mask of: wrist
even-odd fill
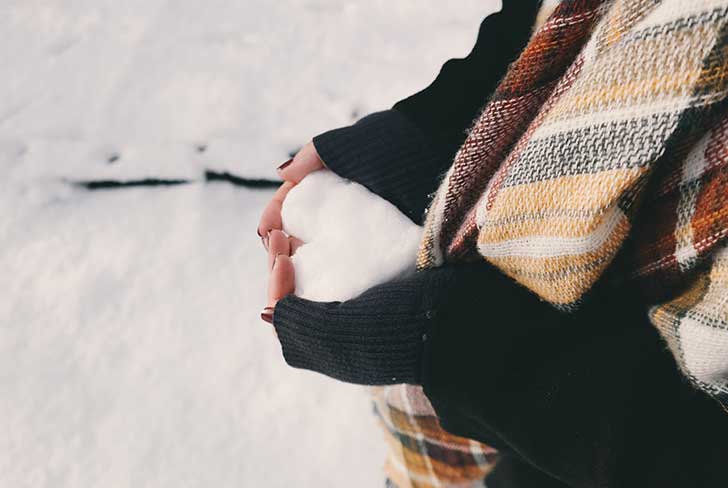
[[[376,194],[392,203],[415,223],[422,224],[424,211],[429,202],[429,196],[436,188],[442,173],[451,162],[449,157],[436,150],[424,133],[402,113],[393,109],[371,114],[353,125],[329,131],[314,137],[313,143],[321,159],[330,170],[342,177],[361,184]]]
[[[345,302],[313,302],[290,295],[278,302],[274,313],[273,320],[286,362],[293,367],[312,370],[346,382],[371,385],[397,384],[401,383],[420,384],[424,347],[431,324],[437,315],[437,305],[452,278],[449,270],[433,270],[405,280],[394,281],[374,287],[355,299]]]

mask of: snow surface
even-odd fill
[[[365,390],[285,366],[270,327],[257,316],[265,300],[266,260],[254,230],[259,213],[272,192],[199,182],[204,169],[226,170],[245,177],[273,176],[276,163],[315,134],[382,107],[429,84],[446,58],[465,55],[472,45],[482,16],[498,7],[492,0],[463,0],[452,10],[435,1],[251,0],[175,0],[7,0],[0,3],[0,71],[0,167],[4,173],[0,191],[0,329],[0,487],[381,487],[383,447]],[[94,179],[128,180],[143,178],[190,178],[196,183],[172,187],[149,187],[89,192],[69,183]]]
[[[225,169],[250,176],[274,176],[273,168],[313,135],[348,123],[369,112],[389,107],[394,102],[427,86],[447,58],[466,55],[473,45],[480,20],[500,3],[493,0],[460,0],[455,10],[435,0],[204,0],[4,0],[0,5],[2,75],[0,79],[0,154],[3,162],[14,159],[13,154],[23,151],[23,164],[16,174],[34,178],[40,175],[85,178],[195,177],[203,167]],[[117,164],[105,164],[114,153],[121,156]],[[206,145],[202,154],[195,148]]]
[[[361,388],[286,367],[270,327],[256,316],[264,301],[261,282],[267,271],[259,240],[250,226],[269,194],[243,191],[227,185],[195,185],[161,190],[135,189],[103,193],[67,192],[39,205],[16,210],[17,217],[5,227],[0,267],[3,295],[14,299],[0,301],[0,321],[3,325],[0,341],[0,487],[182,486],[187,487],[296,486],[295,480],[305,481],[300,486],[346,486],[341,479],[355,472],[360,486],[377,486],[380,476],[376,468],[382,451],[366,394]]]
[[[344,301],[355,297],[371,287],[414,272],[417,252],[422,235],[422,228],[411,221],[392,204],[374,194],[361,185],[344,179],[327,170],[320,170],[307,176],[287,194],[281,213],[284,231],[304,241],[293,257],[295,272],[295,294],[303,298],[319,301]]]

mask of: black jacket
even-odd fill
[[[445,428],[452,433],[479,440],[502,450],[504,456],[488,479],[488,487],[727,487],[728,479],[728,413],[686,382],[646,314],[646,309],[636,289],[602,279],[589,294],[578,313],[564,315],[486,263],[442,267],[418,273],[413,278],[382,284],[347,302],[315,303],[289,295],[277,304],[273,318],[286,361],[292,366],[310,369],[349,382],[364,384],[421,383]],[[417,223],[422,223],[424,211],[470,126],[513,60],[527,43],[540,1],[505,1],[504,11],[488,17],[481,26],[476,46],[467,58],[448,61],[430,87],[396,104],[392,109],[370,115],[351,126],[326,132],[313,141],[327,168],[366,187],[391,202]]]

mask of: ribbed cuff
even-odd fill
[[[273,320],[286,362],[293,367],[312,370],[346,382],[370,385],[396,384],[400,383],[419,384],[424,342],[441,296],[447,292],[451,273],[445,269],[420,273],[409,279],[390,282],[373,288],[351,301],[322,303],[309,301],[290,295],[278,302],[275,308]]]
[[[404,115],[396,110],[385,110],[363,118],[353,125],[329,131],[315,137],[313,141],[319,155],[327,167],[342,177],[359,183],[396,206],[413,221],[420,224],[431,193],[435,191],[441,176],[451,162],[447,156],[438,153],[426,139],[422,131]]]

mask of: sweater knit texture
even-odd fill
[[[428,208],[418,265],[422,269],[483,258],[548,302],[568,312],[577,309],[581,299],[607,270],[619,280],[638,279],[651,306],[648,317],[664,338],[687,379],[728,408],[728,252],[725,243],[728,232],[728,114],[724,108],[728,73],[727,41],[728,7],[725,1],[635,0],[564,0],[535,33],[476,120]],[[445,432],[420,386],[394,385],[374,389],[375,405],[391,443],[387,472],[399,487],[477,486],[493,467],[499,454],[490,446]]]
[[[726,405],[728,401],[728,252],[725,247],[728,180],[725,151],[728,126],[724,107],[726,72],[725,39],[727,1],[629,0],[563,0],[553,15],[539,13],[536,33],[503,79],[495,64],[484,63],[501,84],[480,83],[465,97],[440,97],[434,106],[403,101],[394,110],[365,118],[354,127],[330,132],[313,140],[330,169],[374,189],[419,224],[430,193],[460,147],[429,209],[418,265],[429,273],[449,270],[454,263],[486,260],[514,280],[499,285],[510,297],[517,282],[554,307],[553,314],[574,318],[603,296],[593,287],[598,281],[620,291],[610,308],[628,310],[623,317],[641,317],[662,334],[682,371],[698,389]],[[454,401],[461,392],[472,392],[462,377],[440,377],[440,391],[423,382],[447,428],[491,445],[447,433],[420,386],[393,385],[374,388],[375,405],[391,448],[386,470],[394,487],[483,486],[483,477],[496,466],[487,486],[508,486],[508,460],[514,442],[518,452],[551,475],[568,482],[563,486],[632,486],[604,482],[609,469],[598,469],[591,482],[576,472],[593,461],[589,442],[573,451],[585,453],[582,462],[569,467],[559,461],[558,447],[589,436],[582,431],[593,424],[587,420],[569,436],[566,418],[551,428],[555,465],[543,461],[544,446],[529,454],[530,436],[525,444],[477,432],[469,422],[454,422],[446,403],[467,403],[478,395]],[[288,362],[350,381],[383,384],[399,382],[420,383],[418,365],[431,363],[414,344],[428,325],[437,300],[422,301],[419,293],[387,285],[370,290],[361,299],[335,305],[310,303],[289,296],[278,304],[275,321]],[[675,366],[670,362],[639,376],[645,406],[660,400],[662,374]],[[473,341],[471,354],[440,356],[439,368],[451,373],[474,367],[464,357],[483,357],[478,345],[494,342],[495,329],[482,341]],[[483,308],[494,296],[488,280],[472,280],[465,302]],[[436,345],[460,331],[473,316],[444,314],[438,325],[453,331],[427,343]],[[621,332],[619,320],[603,320],[615,343],[594,361],[608,365],[620,334],[633,339],[641,335]],[[629,372],[629,354],[623,354],[594,386],[606,394],[621,365]],[[516,395],[525,388],[525,382],[490,386],[484,398]],[[579,361],[572,375],[554,377],[554,384],[589,374],[594,364]],[[527,338],[542,333],[547,322],[539,317],[517,348],[528,350]],[[663,427],[688,407],[659,407]],[[603,418],[619,417],[620,397],[599,400],[598,405],[611,405]],[[484,55],[447,64],[442,74],[454,75],[467,63]],[[365,329],[365,342],[349,340],[352,320]],[[658,344],[649,353],[647,345],[633,347],[636,357],[665,352]],[[645,295],[636,306],[627,305],[636,284]],[[532,481],[523,486],[562,486],[552,479]],[[439,82],[422,93],[443,91],[457,84]],[[458,104],[484,107],[480,113],[451,109]],[[322,327],[301,327],[300,316],[322,323]],[[519,409],[515,410],[492,425],[502,429]],[[507,36],[493,35],[489,45],[502,47]],[[498,33],[500,22],[493,18],[484,33]],[[593,337],[593,320],[584,323],[586,338]],[[476,417],[492,410],[490,404],[478,405]],[[502,318],[492,327],[516,330]],[[372,306],[382,304],[374,322],[369,322]],[[504,10],[522,8],[520,2],[504,2]],[[427,137],[411,125],[413,121],[423,124]],[[595,446],[613,448],[608,436]],[[461,361],[463,366],[444,367],[443,361]],[[419,116],[424,106],[438,117]],[[450,276],[442,273],[435,281],[450,283]],[[467,121],[458,126],[456,114],[466,114]],[[514,300],[510,313],[519,315],[518,300]],[[539,430],[525,417],[517,422]],[[695,426],[698,419],[688,414],[685,421]],[[586,395],[588,381],[575,389]],[[394,364],[387,348],[399,354]],[[575,405],[569,400],[560,407],[567,410]],[[494,316],[483,310],[483,322]]]
[[[421,268],[482,257],[547,301],[566,311],[577,308],[582,297],[613,263],[611,273],[619,279],[639,279],[649,299],[669,301],[655,305],[649,312],[688,378],[722,402],[728,401],[728,304],[723,292],[728,271],[725,243],[728,232],[728,168],[725,157],[728,117],[724,103],[728,81],[727,37],[728,7],[725,1],[584,0],[562,2],[516,61],[473,127],[431,204],[418,263]]]

